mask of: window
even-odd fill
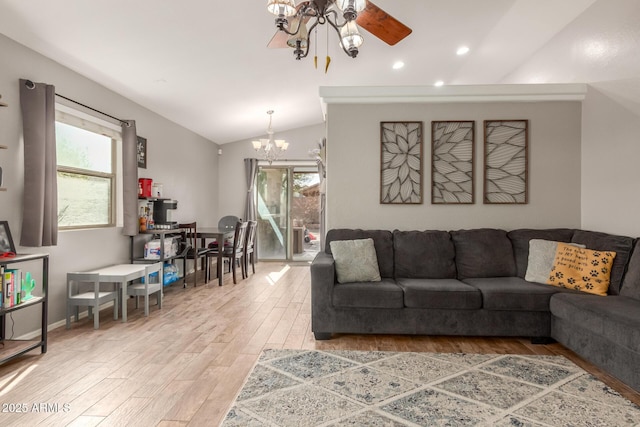
[[[58,205],[58,224],[61,229],[115,226],[116,162],[116,143],[120,138],[120,134],[114,130],[61,111],[56,111],[56,138]]]

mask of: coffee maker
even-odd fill
[[[172,215],[171,211],[177,209],[177,200],[167,199],[154,199],[153,202],[153,211],[154,227],[157,229],[173,229],[178,228],[178,223],[172,220]]]

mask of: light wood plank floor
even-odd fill
[[[310,279],[308,266],[298,266],[275,263],[259,263],[256,274],[236,285],[227,276],[223,287],[211,283],[183,289],[179,286],[166,288],[163,308],[152,307],[149,318],[129,300],[129,323],[113,321],[110,307],[101,311],[100,329],[95,332],[89,319],[82,319],[67,331],[63,327],[50,332],[48,353],[42,356],[36,351],[13,362],[0,366],[0,403],[6,412],[0,412],[0,426],[65,426],[210,426],[219,424],[263,348],[384,350],[393,351],[544,354],[564,355],[639,405],[640,395],[581,359],[559,344],[533,345],[525,339],[341,335],[329,341],[315,342],[310,329]],[[16,413],[18,407],[28,413]]]

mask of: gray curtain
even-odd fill
[[[42,83],[33,83],[24,79],[20,79],[20,99],[23,123],[24,151],[24,179],[23,218],[20,245],[29,247],[52,246],[57,245],[58,224],[57,211],[57,168],[55,130],[55,87]]]
[[[138,218],[138,177],[137,154],[137,139],[136,124],[134,120],[129,120],[122,123],[123,165],[123,235],[130,236],[134,236],[138,234],[139,227]]]
[[[247,195],[245,211],[245,221],[255,221],[257,217],[255,202],[255,194],[254,196],[255,185],[258,168],[258,159],[252,158],[244,159],[247,184]]]

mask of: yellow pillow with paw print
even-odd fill
[[[546,283],[552,285],[594,294],[604,296],[606,296],[610,281],[611,268],[617,252],[610,251],[600,251],[581,248],[568,244],[562,243],[558,243],[555,258],[548,279]]]

